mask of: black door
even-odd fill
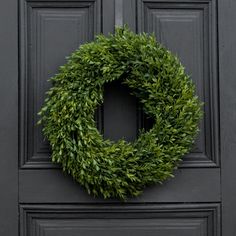
[[[89,236],[93,235],[136,236],[236,236],[236,230],[236,121],[236,47],[235,23],[236,19],[236,2],[231,0],[75,0],[0,0],[0,173],[0,236],[73,236],[78,235]],[[114,200],[96,199],[90,196],[68,176],[64,175],[59,166],[51,163],[49,146],[41,134],[41,127],[36,126],[37,114],[44,100],[44,93],[50,86],[47,79],[56,73],[59,66],[65,63],[65,58],[82,43],[92,40],[96,34],[114,32],[114,26],[126,24],[135,32],[154,32],[158,40],[178,55],[197,86],[197,92],[204,104],[204,118],[200,126],[201,131],[192,152],[185,157],[174,179],[165,182],[162,186],[158,185],[145,189],[144,194],[125,203]],[[134,99],[120,84],[111,84],[105,88],[105,101],[98,124],[105,137],[115,140],[124,137],[128,140],[136,139],[138,128],[146,125]]]

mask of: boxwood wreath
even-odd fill
[[[195,87],[177,57],[156,41],[155,37],[144,33],[136,34],[125,27],[116,29],[115,33],[108,36],[100,35],[92,42],[84,44],[69,57],[67,63],[60,67],[59,73],[50,79],[52,87],[47,93],[47,97],[39,114],[41,118],[39,122],[44,124],[43,132],[49,141],[52,149],[52,161],[61,164],[64,170],[85,188],[89,194],[106,198],[114,198],[125,199],[131,196],[138,196],[146,186],[157,183],[161,183],[168,178],[173,176],[173,171],[178,165],[185,154],[189,152],[198,131],[198,124],[202,114],[201,107],[202,105],[195,93]],[[117,142],[105,140],[96,127],[96,123],[94,119],[96,108],[103,103],[104,84],[109,83],[115,80],[119,80],[131,89],[133,95],[137,97],[146,115],[154,120],[152,128],[147,131],[141,130],[137,139],[131,143],[122,139]]]

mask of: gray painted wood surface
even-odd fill
[[[236,71],[235,67],[236,57],[236,47],[235,49],[236,35],[235,28],[236,16],[235,12],[236,6],[236,2],[232,0],[228,0],[224,1],[219,1],[219,67],[220,91],[221,124],[221,170],[222,184],[221,188],[222,194],[222,235],[236,235],[236,170],[235,172],[236,164],[236,88],[236,82],[235,77]]]
[[[60,0],[56,1],[44,0],[1,0],[0,5],[0,104],[1,110],[0,119],[0,236],[39,236],[112,235],[211,236],[236,236],[236,171],[236,145],[236,87],[235,72],[236,51],[235,47],[236,35],[234,28],[236,4],[233,0],[85,0]],[[62,173],[60,166],[51,163],[49,143],[42,136],[41,127],[36,126],[38,111],[45,97],[44,93],[50,86],[48,78],[58,72],[58,67],[64,63],[67,56],[81,44],[92,40],[96,34],[114,32],[115,25],[128,24],[134,32],[154,32],[158,40],[177,55],[196,84],[197,93],[204,102],[204,118],[200,125],[201,131],[190,154],[186,155],[179,169],[175,173],[176,177],[160,185],[147,188],[142,196],[121,203],[116,199],[109,200],[97,199],[90,196],[68,176]],[[128,141],[137,138],[138,128],[150,126],[150,122],[145,117],[135,99],[129,95],[129,91],[117,83],[105,87],[105,102],[96,115],[98,127],[105,137],[116,140],[124,136]]]
[[[17,24],[18,26],[17,17],[17,1],[13,0],[6,1],[0,1],[0,110],[1,108],[0,117],[0,235],[3,236],[7,235],[12,236],[18,235],[18,59]]]

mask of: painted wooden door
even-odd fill
[[[236,5],[235,0],[51,0],[1,0],[0,5],[0,174],[0,236],[73,236],[78,235],[89,236],[93,235],[136,236],[236,236],[236,144],[236,69],[235,65],[236,57],[236,34],[234,28]],[[82,43],[92,40],[96,34],[114,32],[114,26],[126,24],[135,32],[154,32],[158,40],[179,56],[186,69],[196,84],[198,95],[204,103],[204,118],[200,126],[201,131],[192,152],[185,157],[174,179],[165,182],[162,186],[158,185],[145,189],[144,194],[125,203],[114,200],[96,199],[90,196],[68,176],[64,175],[58,166],[51,163],[49,146],[42,136],[41,127],[36,126],[38,112],[45,97],[44,93],[50,86],[47,79],[56,73],[59,66],[65,63],[65,58]],[[136,138],[138,128],[148,126],[133,97],[119,84],[111,84],[105,88],[105,100],[103,108],[98,114],[98,127],[105,137],[115,140],[124,137],[131,141]]]

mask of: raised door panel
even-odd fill
[[[216,13],[216,5],[214,0],[192,1],[186,1],[182,2],[174,1],[154,1],[138,0],[138,32],[144,31],[150,33],[154,32],[157,39],[160,42],[177,55],[185,67],[187,72],[196,84],[197,94],[204,103],[204,118],[200,125],[200,133],[193,149],[191,153],[186,156],[181,167],[213,167],[219,165],[219,138],[218,125],[219,121],[218,106],[218,89],[216,45],[217,41],[216,28],[217,24]]]
[[[48,143],[42,135],[42,127],[36,125],[39,118],[38,113],[42,105],[45,98],[45,92],[50,88],[49,78],[58,72],[58,68],[65,63],[65,57],[70,55],[71,52],[78,48],[81,44],[89,41],[93,39],[95,34],[100,32],[100,12],[101,5],[99,0],[89,1],[68,2],[60,1],[56,2],[50,1],[21,1],[21,30],[20,28],[21,39],[20,43],[21,47],[21,121],[20,152],[21,168],[40,168],[57,167],[50,163],[50,148]]]
[[[34,206],[36,205],[21,205],[21,236],[61,236],[68,235],[72,236],[81,235],[87,236],[98,235],[102,235],[106,236],[111,235],[117,236],[121,235],[128,236],[132,235],[143,236],[153,236],[157,235],[168,236],[219,236],[219,226],[218,228],[219,219],[218,214],[220,205],[214,204],[190,205],[192,204],[182,205],[183,204],[169,206],[167,205],[150,205],[146,206],[141,205],[125,206],[120,205],[114,206],[89,206],[73,205],[69,206],[61,205],[56,206],[50,205]]]

